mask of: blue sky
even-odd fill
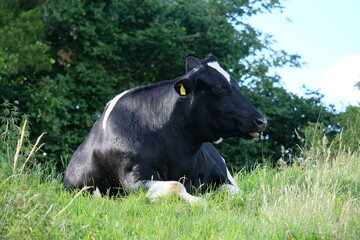
[[[360,81],[360,0],[289,0],[282,3],[285,7],[282,13],[278,12],[270,14],[264,14],[253,17],[250,22],[253,26],[264,32],[272,34],[277,42],[273,48],[283,49],[290,53],[294,53],[299,54],[306,63],[301,69],[284,68],[278,71],[282,78],[285,88],[294,93],[301,94],[301,87],[304,83],[309,89],[318,90],[325,95],[324,102],[334,104],[339,111],[344,110],[348,104],[356,105],[360,100],[360,91],[356,91],[353,86],[356,81]]]

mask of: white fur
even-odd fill
[[[125,95],[128,91],[129,90],[125,91],[121,93],[114,98],[109,102],[108,103],[106,106],[106,110],[104,116],[102,124],[102,128],[105,129],[106,127],[106,123],[109,116],[112,110],[115,106],[119,99]]]
[[[97,197],[102,197],[102,196],[98,187],[97,186],[94,192],[93,190],[93,196],[99,198]]]
[[[241,191],[234,179],[230,173],[227,167],[226,166],[227,173],[227,177],[229,180],[231,184],[232,185],[229,185],[233,187],[228,187],[231,193],[234,194],[241,192]],[[226,165],[225,159],[223,158],[222,158],[225,164]]]
[[[193,196],[187,192],[185,188],[180,182],[174,181],[153,181],[149,184],[152,186],[148,189],[148,191],[146,195],[152,200],[150,201],[156,201],[159,197],[171,194],[175,194],[179,196],[190,203],[197,203],[202,201],[202,199],[198,197]]]
[[[242,192],[239,188],[238,186],[235,186],[231,184],[223,184],[220,188],[221,191],[224,191],[230,193],[231,195],[235,195]]]
[[[220,144],[223,140],[223,138],[221,137],[216,141],[215,140],[214,144]]]
[[[207,65],[215,69],[225,77],[230,84],[230,75],[220,66],[218,62],[215,61],[215,62],[206,63],[209,64]]]

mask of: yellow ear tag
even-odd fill
[[[185,96],[186,95],[186,91],[185,88],[182,83],[179,84],[180,88],[180,95]]]

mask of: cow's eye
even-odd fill
[[[228,86],[221,86],[221,90],[226,93],[229,93],[230,91],[230,87]]]
[[[214,88],[213,91],[216,95],[226,95],[230,94],[231,90],[229,86],[218,86]]]
[[[229,94],[231,91],[229,86],[219,86],[219,90],[220,92],[225,94]]]

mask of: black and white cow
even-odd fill
[[[186,74],[173,80],[136,88],[121,93],[108,103],[102,115],[94,125],[84,142],[79,146],[73,156],[65,173],[64,184],[67,188],[81,188],[85,186],[93,186],[103,194],[107,193],[114,194],[135,191],[142,186],[148,191],[147,196],[154,200],[160,196],[171,193],[176,193],[189,202],[195,202],[200,199],[190,194],[194,192],[203,192],[210,187],[213,189],[224,184],[234,193],[238,192],[239,188],[226,167],[224,160],[210,142],[229,137],[241,137],[247,139],[258,138],[261,131],[265,128],[267,121],[240,92],[237,81],[221,68],[216,57],[211,55],[201,61],[191,56],[186,59]]]

